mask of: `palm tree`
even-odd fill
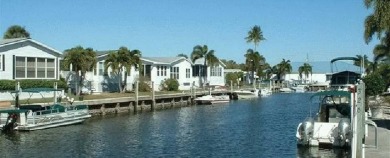
[[[105,67],[105,73],[109,67],[118,79],[118,87],[120,92],[123,93],[126,89],[128,72],[129,74],[132,67],[132,66],[136,66],[140,65],[140,58],[139,58],[141,53],[139,50],[135,50],[131,51],[128,48],[124,47],[120,47],[118,51],[109,53],[104,63]],[[122,74],[124,74],[124,79],[122,82]]]
[[[254,72],[258,72],[257,71],[259,67],[261,58],[260,54],[256,51],[251,50],[253,49],[248,49],[246,54],[244,55],[246,59],[245,61],[246,69],[249,73],[249,71],[253,72],[251,74],[252,78],[251,79],[251,83],[254,84]]]
[[[197,45],[193,48],[193,52],[191,54],[191,58],[192,62],[194,62],[198,59],[204,58],[204,63],[203,68],[200,68],[199,71],[199,76],[203,75],[204,77],[204,82],[207,82],[207,66],[214,66],[218,64],[219,63],[219,59],[215,56],[214,52],[216,51],[212,50],[208,50],[208,49],[207,45],[199,46],[201,45]],[[203,83],[200,84],[203,86]]]
[[[240,69],[239,63],[238,65],[234,60],[231,60],[221,59],[221,63],[222,62],[226,65],[225,69]]]
[[[372,62],[368,60],[368,56],[366,55],[356,55],[356,56],[359,60],[354,61],[354,65],[356,66],[360,66],[358,67],[362,66],[363,63],[362,62],[364,59],[364,64],[365,72],[367,73],[371,73],[369,72],[373,71],[373,64],[374,66],[373,62]]]
[[[283,79],[281,78],[286,75],[286,74],[291,72],[292,68],[291,63],[290,65],[290,60],[287,60],[283,59],[280,63],[273,67],[273,70],[276,75],[277,75],[277,79],[279,80]]]
[[[300,78],[302,79],[302,73],[304,73],[306,78],[308,78],[309,74],[312,74],[312,66],[310,64],[306,63],[303,64],[303,65],[298,68]],[[306,80],[305,78],[305,82],[306,84]]]
[[[369,43],[372,39],[372,35],[377,34],[378,39],[381,39],[384,35],[390,31],[390,3],[386,0],[365,0],[365,6],[370,9],[370,7],[373,11],[373,13],[366,17],[365,23],[365,27],[364,38],[366,43]]]
[[[248,32],[248,36],[244,39],[246,39],[247,43],[249,43],[253,42],[255,46],[254,51],[256,51],[257,46],[261,41],[266,40],[263,36],[262,30],[261,30],[260,26],[256,25]]]
[[[188,56],[185,54],[181,53],[176,56],[178,57],[183,57],[187,59],[188,59]]]
[[[87,71],[92,71],[96,66],[97,59],[96,58],[96,53],[92,48],[88,48],[84,49],[84,48],[80,46],[76,46],[76,47],[66,50],[65,49],[64,61],[63,59],[64,65],[69,68],[71,64],[73,69],[73,70],[76,75],[76,94],[80,96],[81,90],[80,86],[82,88],[85,76],[85,75]],[[78,75],[80,71],[81,75]]]
[[[29,33],[25,28],[18,25],[12,25],[14,26],[10,26],[4,34],[3,38],[5,39],[20,38],[30,38],[30,34]]]

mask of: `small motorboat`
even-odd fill
[[[88,105],[64,105],[60,103],[56,102],[46,106],[28,104],[30,105],[22,105],[18,107],[0,110],[0,128],[2,132],[6,132],[16,130],[28,131],[45,129],[50,128],[68,125],[80,123],[91,117],[88,111]],[[23,92],[32,93],[51,92],[55,92],[59,90],[51,88],[32,88],[23,90]],[[20,91],[15,91],[16,98],[14,102],[18,102],[19,95]]]
[[[351,121],[351,92],[343,91],[322,91],[324,92],[319,92],[313,95],[311,98],[320,97],[321,99],[319,110],[316,116],[306,118],[303,122],[299,123],[296,133],[297,142],[298,146],[342,147],[350,147],[352,138]]]
[[[249,99],[258,98],[260,95],[260,91],[257,89],[241,89],[243,90],[238,90],[233,92],[236,93],[238,97],[238,99]]]
[[[204,96],[198,97],[193,100],[198,104],[211,104],[226,103],[230,102],[230,97],[227,95],[216,96],[210,95],[206,95]]]

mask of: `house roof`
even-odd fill
[[[112,52],[116,52],[118,50],[106,50],[102,51],[96,51],[96,53],[97,57],[104,56]]]
[[[192,62],[184,57],[141,57],[141,60],[148,62],[150,62],[156,64],[168,64],[168,65],[180,60],[186,60],[190,62],[192,65]]]
[[[308,62],[312,67],[312,73],[317,73],[328,74],[336,72],[345,71],[347,70],[355,72],[360,72],[360,67],[356,66],[351,63],[343,62],[344,61],[335,62],[332,64],[331,65],[330,61],[316,61],[312,62]],[[292,70],[291,74],[298,73],[299,73],[298,68],[303,65],[306,62],[291,62]],[[333,70],[332,72],[332,68],[333,66]]]
[[[194,64],[197,65],[203,65],[204,63],[204,58],[200,58],[196,60],[195,60]],[[226,67],[226,66],[222,61],[218,59],[219,60],[219,64],[224,67]]]
[[[10,45],[23,42],[27,42],[28,41],[36,44],[41,46],[42,47],[43,47],[57,54],[57,56],[61,56],[62,54],[61,52],[55,49],[43,44],[44,43],[41,43],[30,38],[14,38],[12,39],[1,39],[0,42],[0,47],[4,47]]]
[[[12,39],[1,39],[0,42],[0,46],[7,44],[16,42],[21,40],[25,40],[28,38],[14,38]]]

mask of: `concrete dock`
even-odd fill
[[[374,121],[378,126],[378,147],[376,148],[372,147],[371,146],[375,145],[375,131],[374,127],[370,126],[368,128],[368,137],[366,137],[366,142],[365,144],[370,146],[370,147],[365,147],[365,157],[370,158],[389,158],[390,156],[390,120],[374,120]]]

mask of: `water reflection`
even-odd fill
[[[315,147],[298,147],[297,150],[297,158],[337,158],[347,158],[351,157],[351,152],[350,154],[349,150],[341,149],[326,149]]]
[[[305,149],[296,149],[295,127],[309,114],[309,103],[305,101],[310,98],[310,94],[275,94],[268,97],[251,100],[232,101],[228,104],[201,106],[196,106],[145,113],[134,115],[125,114],[96,117],[90,119],[82,124],[31,132],[16,132],[10,135],[0,135],[0,157],[132,157],[346,157],[350,153],[341,151]]]

